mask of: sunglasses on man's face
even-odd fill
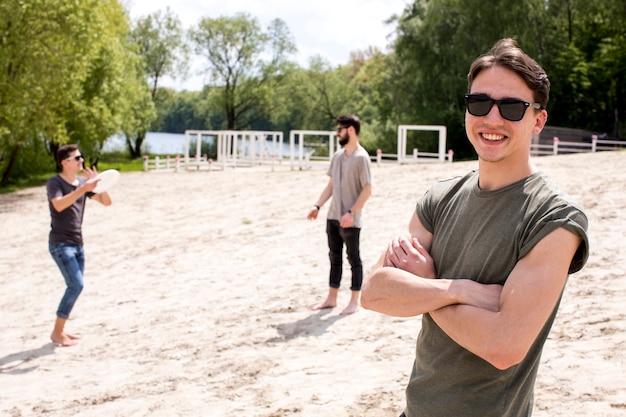
[[[66,160],[72,160],[77,161],[84,160],[84,157],[81,155],[77,155],[73,157],[66,158]]]
[[[465,97],[467,105],[467,110],[471,115],[480,117],[488,114],[491,110],[494,104],[498,107],[501,116],[505,119],[511,121],[519,121],[523,118],[527,108],[532,107],[536,109],[541,109],[541,105],[538,103],[530,103],[522,100],[511,98],[507,98],[499,100],[495,100],[488,96],[483,94],[467,94]]]

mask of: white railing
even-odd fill
[[[419,152],[417,148],[413,148],[412,158],[404,157],[401,162],[402,163],[441,162],[441,157],[439,153],[429,152]],[[385,159],[389,162],[399,163],[398,154],[382,153],[382,149],[378,149],[376,155],[377,156],[370,156],[371,161],[375,161],[379,166]],[[451,148],[444,156],[443,160],[452,163],[454,152]]]
[[[184,163],[178,155],[172,158],[168,155],[163,158],[157,155],[152,160],[147,156],[143,157],[143,171],[156,170],[172,170],[176,172],[181,169],[181,162],[184,167]],[[190,167],[194,167],[198,170],[203,169],[208,169],[210,172],[216,168],[214,165],[213,160],[204,155],[187,162],[187,170]]]
[[[533,156],[552,155],[575,153],[583,153],[614,150],[618,148],[626,147],[626,141],[619,141],[598,139],[597,135],[592,135],[591,143],[581,142],[575,142],[561,141],[558,137],[554,136],[552,144],[531,144],[531,153]]]

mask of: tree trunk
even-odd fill
[[[12,151],[11,154],[8,164],[4,172],[3,171],[2,179],[0,183],[1,187],[6,187],[8,184],[13,168],[15,164],[20,147],[19,145],[15,145],[15,146]]]
[[[139,132],[133,142],[127,135],[126,139],[129,151],[131,158],[135,159],[141,157],[141,148],[147,132]]]

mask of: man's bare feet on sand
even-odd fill
[[[334,303],[328,300],[326,300],[322,303],[318,304],[313,307],[312,306],[312,310],[319,310],[332,308],[336,307],[336,302]]]
[[[338,290],[339,289],[330,287],[328,293],[327,297],[323,302],[316,305],[311,309],[313,310],[319,310],[332,308],[336,307],[337,303]]]
[[[349,315],[355,313],[359,310],[359,306],[358,304],[354,304],[350,303],[340,314],[341,315]]]
[[[77,340],[81,338],[78,336],[72,335],[68,333],[64,333],[58,334],[53,333],[52,332],[51,337],[52,342],[59,344],[59,345],[67,347],[68,346],[72,346],[77,344]]]

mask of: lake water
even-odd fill
[[[147,132],[146,137],[142,145],[142,154],[150,153],[160,155],[184,155],[185,135],[183,134],[156,132]],[[124,136],[116,135],[108,139],[105,143],[103,149],[105,152],[118,151],[123,151],[127,150]],[[289,137],[283,139],[283,156],[290,155]],[[190,138],[190,154],[195,156],[195,137]],[[214,137],[204,137],[202,142],[213,143]],[[298,151],[296,146],[296,153]]]
[[[185,134],[181,134],[157,132],[147,132],[146,137],[142,145],[142,153],[150,153],[162,155],[184,155]],[[103,148],[104,152],[119,151],[126,151],[126,145],[125,138],[119,134],[108,139]]]

